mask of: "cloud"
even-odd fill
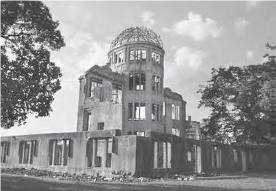
[[[81,69],[80,70],[79,72],[83,72],[87,70],[91,67],[96,64],[101,65],[106,64],[107,60],[108,62],[107,54],[109,50],[110,46],[108,43],[98,41],[94,41],[90,33],[84,32],[80,32],[82,33],[77,33],[70,38],[67,43],[67,47],[71,48],[70,52],[74,54],[73,58],[69,61],[71,62],[75,62],[72,64],[78,63],[74,66],[76,70],[77,69]],[[63,66],[60,62],[61,67]]]
[[[197,50],[187,47],[184,46],[177,50],[177,51],[175,54],[175,58],[174,60],[176,65],[180,65],[178,66],[184,65],[189,67],[195,70],[196,70],[203,64],[203,60],[207,55],[207,54],[200,50]]]
[[[92,39],[92,37],[90,33],[84,32],[81,32],[77,33],[71,37],[71,38],[67,40],[67,46],[76,50],[78,50],[82,47],[88,44]]]
[[[142,21],[145,26],[146,24],[146,27],[150,28],[154,25],[155,21],[153,18],[155,14],[153,12],[149,11],[145,11],[144,13],[143,11],[141,18],[142,16]]]
[[[78,65],[81,70],[84,71],[88,70],[91,67],[96,64],[101,65],[103,65],[107,63],[108,59],[107,54],[109,50],[110,47],[108,43],[100,42],[93,42],[88,44],[89,49],[88,49],[86,54],[83,54],[83,55],[78,62]]]
[[[172,29],[164,28],[163,29],[164,32],[172,32],[179,35],[183,35],[188,36],[192,38],[197,41],[201,41],[204,40],[209,37],[216,38],[220,36],[223,30],[223,28],[222,27],[218,25],[217,21],[209,18],[202,18],[202,16],[198,14],[195,14],[189,11],[188,15],[188,19],[179,21],[172,26]]]
[[[253,58],[254,54],[253,51],[249,50],[246,52],[247,59],[248,58],[249,59]]]
[[[244,30],[248,24],[248,21],[244,19],[238,18],[240,19],[235,20],[234,24],[237,31],[238,32],[240,32]]]
[[[247,0],[246,2],[246,6],[249,10],[250,9],[257,7],[258,4],[262,2],[261,1],[249,0]]]

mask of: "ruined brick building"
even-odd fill
[[[164,74],[164,52],[161,39],[152,30],[142,27],[125,29],[111,44],[108,56],[109,63],[104,67],[94,66],[86,72],[84,76],[80,77],[80,85],[78,121],[77,131],[86,131],[116,129],[120,129],[123,135],[139,135],[144,136],[146,130],[150,130],[163,133],[173,134],[184,137],[185,131],[186,102],[183,100],[181,95],[171,91],[169,88],[163,88]]]
[[[80,78],[77,126],[77,132],[1,137],[1,166],[32,168],[73,173],[110,176],[120,170],[130,174],[141,175],[160,174],[170,172],[195,172],[199,173],[203,171],[236,171],[276,169],[276,156],[275,147],[270,147],[226,145],[218,143],[199,140],[187,139],[185,134],[187,126],[186,115],[186,104],[181,95],[163,87],[164,82],[164,57],[165,53],[160,37],[151,30],[143,27],[133,27],[125,30],[112,42],[108,54],[108,63],[101,67],[96,65],[89,69]]]

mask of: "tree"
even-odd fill
[[[60,82],[61,75],[60,68],[50,61],[50,51],[58,50],[66,44],[58,29],[59,23],[53,20],[48,8],[41,1],[1,1],[1,41],[4,41],[1,44],[1,124],[2,128],[10,128],[16,124],[20,125],[26,123],[27,115],[33,113],[36,117],[49,116],[51,110],[51,104],[54,99],[53,94],[61,89]]]
[[[211,140],[222,141],[227,137],[232,137],[232,141],[242,144],[250,143],[263,144],[271,144],[275,138],[275,95],[276,89],[275,84],[276,68],[275,56],[270,56],[266,54],[264,57],[268,60],[265,63],[256,65],[250,65],[242,67],[229,66],[228,68],[222,67],[217,69],[213,68],[212,71],[212,77],[205,85],[201,85],[198,93],[201,93],[201,99],[199,103],[199,107],[206,107],[211,109],[211,113],[209,117],[203,120],[205,124],[203,131],[206,138]],[[271,49],[271,46],[267,45],[267,47]]]

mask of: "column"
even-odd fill
[[[107,160],[108,146],[108,139],[104,139],[103,150],[102,163],[102,167],[106,167],[107,166],[106,163],[107,165]]]
[[[167,168],[167,143],[165,142],[163,142],[163,168]]]
[[[171,144],[169,141],[167,144],[167,157],[168,155],[167,160],[167,168],[171,168]]]
[[[52,153],[53,151],[52,156],[52,166],[56,165],[55,164],[55,152],[57,141],[58,140],[54,140],[53,143],[53,149]]]
[[[32,164],[30,163],[31,159],[31,154],[33,145],[31,140],[29,143],[31,144],[29,144],[30,146],[28,152],[28,164]],[[27,143],[28,145],[28,142]]]
[[[158,142],[156,141],[154,141],[154,167],[152,168],[157,168],[158,162]]]
[[[25,152],[26,142],[24,140],[22,148],[22,164],[24,164]]]
[[[97,139],[93,139],[93,143],[92,148],[93,149],[92,152],[92,167],[96,167],[96,163],[97,149]]]

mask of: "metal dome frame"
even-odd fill
[[[131,42],[149,42],[153,43],[162,48],[163,48],[163,43],[159,35],[158,35],[152,30],[148,28],[144,27],[132,27],[127,29],[126,29],[117,36],[115,40],[113,40],[110,46],[110,50],[112,50],[123,45],[124,44]]]

